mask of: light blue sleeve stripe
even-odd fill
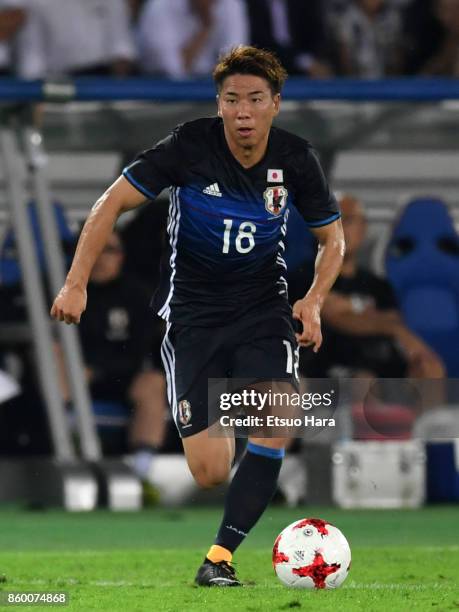
[[[319,227],[327,225],[336,220],[340,218],[341,216],[340,212],[338,212],[323,220],[318,221],[314,222],[307,222],[306,220],[306,224],[310,227]]]
[[[127,168],[125,168],[122,173],[125,178],[138,190],[144,195],[151,199],[155,199],[157,195],[147,189],[132,177]]]
[[[251,452],[251,453],[263,456],[274,459],[282,459],[285,455],[285,449],[279,449],[271,448],[249,442],[247,445],[247,451]]]

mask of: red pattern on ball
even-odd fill
[[[328,535],[328,530],[326,526],[331,524],[321,519],[309,518],[301,521],[294,526],[293,529],[298,529],[310,525],[314,526],[319,532],[323,536]]]
[[[289,562],[289,557],[283,553],[278,550],[281,537],[281,535],[279,535],[276,539],[276,540],[274,544],[272,557],[273,567],[274,567],[279,563]]]
[[[316,551],[313,563],[307,566],[292,569],[292,574],[304,577],[311,577],[314,583],[315,588],[320,589],[326,588],[326,584],[325,581],[328,576],[336,572],[340,569],[341,565],[337,563],[329,564],[325,562],[321,553],[317,552]]]

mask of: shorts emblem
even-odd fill
[[[184,425],[186,425],[190,422],[192,415],[190,402],[187,400],[181,400],[178,405],[179,418],[180,422]]]

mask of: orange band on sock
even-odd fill
[[[224,561],[230,563],[232,559],[232,553],[224,547],[217,545],[212,545],[207,554],[207,558],[214,563],[219,563],[217,562]]]

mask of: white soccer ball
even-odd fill
[[[282,583],[289,587],[311,589],[337,588],[343,583],[349,571],[351,563],[351,552],[348,542],[340,530],[326,521],[319,519],[308,518],[296,521],[285,528],[276,539],[273,549],[273,564],[275,572]]]

